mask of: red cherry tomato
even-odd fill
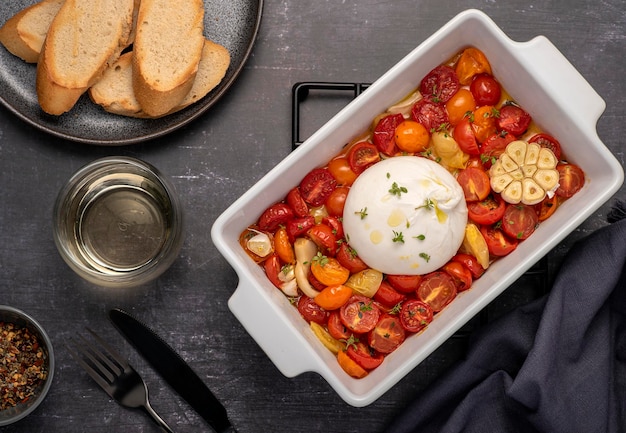
[[[384,117],[378,122],[373,132],[372,140],[378,151],[379,151],[389,156],[396,154],[398,149],[395,143],[395,131],[398,125],[404,121],[404,118],[402,114],[393,114]]]
[[[368,332],[375,327],[381,314],[380,310],[371,299],[361,295],[355,295],[350,298],[346,304],[341,307],[340,312],[340,318],[343,324],[353,332],[361,334]]]
[[[436,103],[445,103],[459,90],[460,86],[458,78],[454,69],[446,65],[440,65],[431,70],[422,80],[420,84],[420,90],[423,96],[431,100]]]
[[[422,275],[387,275],[386,279],[389,284],[398,291],[402,293],[407,294],[413,293],[417,290],[422,279]]]
[[[363,262],[358,256],[356,251],[352,248],[345,242],[341,242],[337,251],[336,257],[340,264],[349,270],[351,274],[355,274],[368,268],[368,265]]]
[[[281,225],[285,225],[290,220],[295,217],[293,209],[284,203],[276,203],[264,211],[260,217],[258,224],[260,229],[263,230],[273,232]]]
[[[383,281],[380,285],[373,298],[375,300],[380,303],[383,307],[392,308],[406,299],[405,295],[397,291],[387,282]]]
[[[501,94],[501,87],[494,77],[488,74],[484,73],[474,76],[470,85],[470,90],[475,100],[477,105],[489,105],[493,106],[497,105],[500,100]]]
[[[292,243],[299,237],[308,231],[312,227],[315,225],[315,221],[314,217],[310,215],[302,218],[296,218],[289,220],[286,224],[286,229],[289,241]]]
[[[556,194],[561,197],[568,198],[572,196],[584,186],[585,180],[584,172],[577,165],[571,164],[558,164],[556,167],[559,173],[559,186],[556,191]]]
[[[323,325],[327,322],[329,314],[328,312],[324,310],[315,303],[313,299],[303,294],[299,299],[297,304],[297,308],[300,313],[307,322],[315,322],[321,325]]]
[[[319,206],[323,204],[336,186],[337,182],[327,169],[318,168],[313,170],[306,175],[300,184],[300,191],[304,200],[312,206]]]
[[[473,279],[479,278],[483,274],[485,270],[475,257],[469,254],[461,253],[457,253],[451,260],[461,263],[467,268],[468,268],[472,275]]]
[[[535,230],[538,224],[538,215],[533,207],[522,204],[509,204],[506,209],[502,219],[502,229],[505,234],[514,239],[523,240],[528,238]]]
[[[491,167],[493,161],[497,160],[504,152],[508,144],[517,139],[515,135],[505,132],[494,134],[487,138],[482,144],[480,153],[482,162],[487,168]]]
[[[457,176],[457,180],[464,192],[466,201],[469,202],[478,202],[486,199],[491,191],[489,175],[482,169],[477,167],[467,167],[459,172]]]
[[[332,311],[329,316],[327,325],[328,331],[332,337],[338,340],[348,340],[352,334],[352,333],[343,323],[340,318],[340,315],[338,311]]]
[[[365,142],[359,142],[352,146],[348,153],[348,158],[349,164],[353,171],[358,174],[362,173],[367,168],[380,160],[379,150],[373,144],[363,141]]]
[[[454,139],[460,147],[462,151],[470,155],[478,155],[480,153],[477,140],[469,118],[465,115],[458,123],[455,127],[452,134]]]
[[[281,271],[281,264],[279,259],[276,254],[271,254],[264,262],[264,269],[267,276],[274,286],[278,287],[279,289],[282,283],[279,278],[279,275]]]
[[[425,275],[417,290],[417,298],[428,304],[435,313],[440,311],[453,300],[457,293],[455,282],[450,275],[442,271],[436,271],[429,274]]]
[[[349,190],[349,188],[344,186],[339,186],[332,191],[325,203],[326,209],[329,215],[336,216],[342,216],[345,203]]]
[[[314,241],[319,248],[321,252],[325,255],[334,257],[335,255],[337,244],[337,239],[334,233],[332,228],[325,224],[321,223],[315,225],[308,230],[307,234],[310,239]]]
[[[322,222],[323,223],[331,227],[337,239],[338,240],[343,238],[344,234],[342,222],[340,220],[341,216],[336,216],[331,215],[323,217]]]
[[[529,140],[530,142],[538,144],[542,147],[550,149],[555,155],[557,160],[561,160],[561,146],[559,142],[555,138],[548,134],[543,133],[539,133],[532,136]]]
[[[489,195],[484,200],[468,203],[467,204],[468,214],[469,218],[480,225],[489,225],[494,224],[502,219],[506,208],[506,203],[499,196],[493,195]]]
[[[301,193],[297,187],[294,187],[287,195],[286,200],[288,205],[293,209],[295,216],[300,217],[304,217],[309,214],[309,210],[308,206],[302,197]]]
[[[348,345],[347,352],[348,356],[352,359],[359,365],[366,370],[372,370],[378,367],[383,362],[384,358],[382,354],[372,350],[369,346],[362,342],[358,342],[355,344]]]
[[[414,120],[420,123],[425,127],[427,131],[431,132],[439,129],[441,125],[447,124],[449,121],[445,106],[436,103],[429,99],[425,98],[417,102],[412,108],[411,113],[413,120]]]
[[[551,197],[547,197],[540,203],[536,207],[537,212],[539,221],[543,221],[549,218],[555,211],[559,205],[559,196],[555,194]]]
[[[429,324],[433,318],[433,309],[426,303],[416,299],[412,299],[403,303],[399,316],[402,325],[405,330],[412,333],[417,333]]]
[[[309,272],[307,276],[307,279],[311,285],[314,289],[320,292],[326,288],[327,286],[317,279],[313,272]]]
[[[441,268],[452,277],[456,284],[457,291],[459,292],[467,290],[471,287],[472,281],[473,279],[470,270],[461,263],[457,261],[450,261]]]
[[[532,119],[529,113],[528,113],[520,107],[516,105],[508,104],[510,105],[505,105],[500,108],[499,116],[497,122],[498,129],[506,131],[511,134],[518,136],[522,135],[528,128]]]
[[[399,318],[388,314],[383,314],[380,319],[372,330],[368,333],[368,343],[373,349],[381,353],[387,354],[393,352],[398,346],[404,342],[406,335]]]
[[[506,256],[517,248],[518,241],[507,237],[500,229],[495,226],[484,226],[479,229],[487,244],[488,249],[491,255],[499,257]]]

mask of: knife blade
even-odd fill
[[[124,310],[117,308],[109,311],[109,318],[117,329],[145,359],[184,400],[218,433],[237,433],[229,420],[225,408],[201,379],[191,368],[183,358],[167,343],[149,327]]]

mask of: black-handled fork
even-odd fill
[[[123,406],[131,408],[143,408],[163,430],[169,433],[173,433],[172,429],[165,422],[152,408],[149,403],[147,386],[140,376],[125,359],[91,329],[87,329],[97,343],[95,344],[79,334],[80,342],[73,341],[74,350],[68,344],[67,348],[71,355],[105,392]]]

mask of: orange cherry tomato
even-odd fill
[[[476,108],[476,103],[473,95],[467,88],[461,88],[445,104],[450,124],[454,126],[458,124],[468,112],[473,112]]]
[[[497,121],[497,110],[492,106],[485,105],[478,108],[473,113],[471,125],[478,142],[482,143],[497,132],[496,119]]]
[[[352,289],[342,284],[329,286],[322,290],[314,299],[315,303],[325,310],[329,311],[336,310],[343,306],[353,294]]]
[[[348,279],[350,275],[349,270],[341,265],[338,260],[332,257],[320,256],[316,256],[311,262],[311,271],[317,280],[326,286],[339,285],[344,284]]]
[[[332,175],[337,181],[338,185],[350,186],[355,181],[357,177],[357,173],[353,171],[346,157],[339,157],[330,161],[328,165],[328,169]]]
[[[482,73],[486,73],[492,76],[492,72],[489,61],[483,52],[473,47],[471,47],[464,50],[457,62],[455,70],[460,83],[463,85],[469,85],[475,75]]]
[[[406,334],[401,322],[400,318],[394,315],[383,314],[380,318],[376,325],[368,334],[368,343],[373,349],[381,353],[387,354],[392,352],[403,343],[406,337]]]
[[[337,357],[339,364],[346,373],[353,377],[358,378],[362,378],[367,376],[368,372],[355,361],[347,355],[346,351],[339,351]]]
[[[339,186],[333,190],[328,198],[325,203],[326,209],[329,215],[342,217],[343,211],[345,203],[349,190],[349,188],[345,186]]]
[[[468,167],[460,171],[456,179],[464,191],[466,202],[478,202],[486,199],[491,191],[489,175],[482,169],[474,166]]]
[[[456,285],[453,279],[448,273],[441,271],[435,271],[425,276],[419,286],[417,292],[417,297],[431,307],[434,313],[436,313],[440,311],[456,297],[457,291]]]
[[[364,343],[362,342],[358,342],[355,344],[349,345],[346,351],[349,357],[366,370],[372,370],[378,367],[383,361],[384,357],[381,353],[377,353]]]
[[[559,204],[559,199],[556,194],[551,197],[546,197],[542,202],[537,205],[538,209],[538,217],[539,221],[544,221],[553,215]]]
[[[285,227],[280,227],[274,235],[274,247],[276,253],[283,263],[295,263],[295,255],[293,246],[290,241]]]
[[[413,120],[405,120],[397,126],[395,130],[395,143],[398,148],[404,152],[415,153],[424,151],[428,146],[430,139],[430,134],[423,125]]]

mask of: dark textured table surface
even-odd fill
[[[56,349],[57,368],[48,398],[30,417],[1,431],[11,432],[155,432],[159,429],[141,412],[119,407],[81,371],[63,346],[67,339],[88,325],[121,350],[147,381],[153,406],[177,432],[211,431],[209,427],[181,400],[111,326],[105,314],[113,307],[123,307],[152,326],[186,358],[226,407],[239,433],[275,432],[379,432],[412,400],[463,355],[465,341],[453,338],[372,405],[359,409],[346,405],[316,373],[290,379],[283,377],[229,311],[226,303],[238,281],[235,273],[212,245],[209,232],[215,218],[291,150],[291,88],[296,81],[333,81],[372,82],[461,10],[472,7],[485,11],[513,40],[524,41],[543,34],[555,44],[608,103],[598,125],[598,135],[624,165],[624,131],[626,92],[623,71],[626,66],[626,10],[623,0],[551,0],[531,2],[521,0],[447,1],[278,1],[266,0],[261,28],[253,54],[234,86],[210,111],[187,126],[161,139],[124,147],[97,147],[64,141],[34,129],[0,107],[0,302],[28,311],[47,329]],[[179,257],[167,273],[153,283],[133,290],[107,290],[85,283],[68,268],[57,253],[52,238],[51,214],[55,197],[65,181],[83,164],[107,155],[130,155],[154,164],[174,182],[186,212],[186,239]],[[549,254],[550,264],[555,266],[574,241],[604,225],[610,201]],[[309,115],[305,136],[334,114],[332,109]],[[521,300],[513,297],[502,308],[511,308]],[[626,187],[621,188],[616,196],[626,200]],[[537,285],[532,278],[517,285]]]

